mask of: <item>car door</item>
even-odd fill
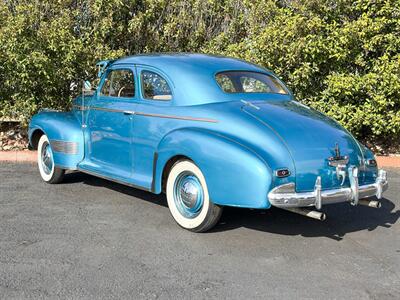
[[[105,74],[97,92],[90,104],[87,118],[86,137],[86,158],[88,167],[99,173],[121,179],[128,179],[132,177],[133,169],[132,133],[133,119],[133,112],[136,106],[135,99],[137,87],[135,80],[135,75],[134,67],[116,66],[109,69]]]
[[[135,172],[134,176],[136,185],[144,186],[150,189],[152,183],[156,151],[157,146],[166,133],[170,131],[175,124],[175,120],[165,117],[174,112],[171,111],[173,98],[172,87],[172,82],[164,73],[157,69],[149,66],[145,66],[137,65],[137,79],[139,88],[138,91],[138,105],[135,110],[135,123],[133,129],[135,156]]]

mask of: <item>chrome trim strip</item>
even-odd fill
[[[74,108],[72,109],[80,110],[80,111],[84,110],[88,110],[90,108],[87,106],[75,105],[71,106]]]
[[[70,171],[77,171],[77,168],[76,167],[64,166],[59,164],[55,164],[56,166],[62,169]]]
[[[250,102],[243,100],[239,100],[246,106],[247,106],[257,109],[255,110],[260,110],[260,107],[257,106]]]
[[[79,167],[76,169],[84,173],[97,177],[114,182],[120,184],[142,190],[149,192],[153,192],[149,189],[139,186],[136,185],[119,179],[117,179],[100,174],[94,171],[88,170]]]
[[[173,119],[185,120],[192,121],[198,121],[205,122],[218,123],[218,120],[205,118],[192,117],[186,116],[167,115],[156,114],[139,112],[135,112],[136,115],[152,117],[164,118]]]
[[[89,107],[90,110],[95,110],[99,111],[112,112],[128,114],[135,114],[135,112],[133,111],[128,111],[117,109],[108,108],[98,107]]]
[[[314,189],[314,191],[297,193],[295,190],[295,184],[293,183],[284,184],[274,188],[269,192],[268,197],[271,204],[278,207],[299,207],[316,206],[317,210],[323,206],[321,205],[344,202],[350,202],[354,205],[358,204],[359,199],[361,199],[375,196],[380,200],[383,192],[387,190],[388,184],[385,170],[379,170],[375,183],[358,186],[357,168],[350,168],[349,173],[351,174],[350,177],[354,179],[350,187],[346,187],[328,190],[321,190],[319,178],[317,178]]]
[[[79,143],[70,141],[54,140],[50,140],[51,149],[55,152],[63,153],[65,154],[74,155],[78,154],[78,144]]]
[[[147,113],[141,112],[127,111],[116,109],[97,107],[87,107],[77,105],[73,105],[74,108],[78,110],[96,110],[101,111],[122,113],[127,114],[144,116],[151,117],[165,118],[170,119],[174,119],[192,121],[208,122],[213,123],[218,123],[218,120],[206,118],[194,117],[187,116],[167,115],[159,114]]]

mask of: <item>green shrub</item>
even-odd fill
[[[187,0],[183,1],[151,0],[37,1],[1,1],[0,6],[0,116],[10,116],[26,120],[40,108],[47,107],[66,109],[77,92],[70,89],[71,85],[83,79],[95,79],[95,62],[102,59],[147,52],[187,51],[221,54],[245,59],[269,68],[281,77],[290,87],[298,100],[326,113],[337,120],[358,137],[364,140],[369,139],[387,146],[400,139],[400,1],[298,0],[267,1],[259,0],[207,0]]]

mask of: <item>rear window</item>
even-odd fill
[[[223,91],[227,93],[267,93],[288,94],[287,90],[281,82],[273,76],[263,73],[244,71],[228,71],[216,74],[216,80],[218,84]]]

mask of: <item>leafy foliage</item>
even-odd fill
[[[284,80],[293,91],[298,100],[330,115],[361,139],[369,138],[387,144],[400,139],[400,0],[355,1],[345,0],[242,0],[80,0],[45,0],[39,1],[17,0],[2,0],[0,6],[0,116],[15,116],[25,120],[42,107],[67,108],[77,92],[70,88],[82,79],[95,79],[95,61],[146,52],[201,52],[226,55],[245,59],[269,68]]]

